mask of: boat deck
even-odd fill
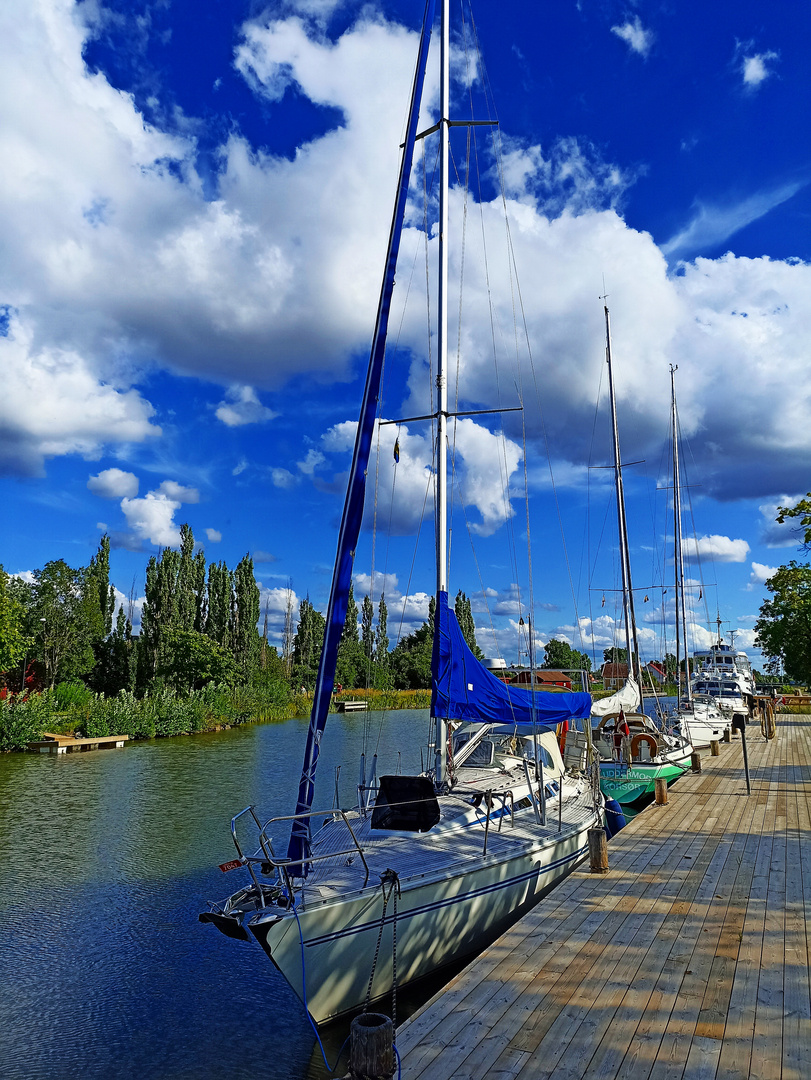
[[[401,879],[447,873],[450,867],[462,864],[479,865],[485,856],[492,858],[510,858],[530,844],[559,838],[557,804],[550,799],[547,805],[547,826],[538,826],[530,809],[515,814],[515,824],[511,824],[509,811],[497,822],[490,822],[485,840],[484,811],[475,823],[441,836],[430,833],[404,833],[399,836],[370,829],[370,818],[352,821],[355,835],[363,850],[369,870],[369,880],[377,889],[381,875],[391,866],[395,867]],[[359,858],[349,859],[344,855],[315,864],[306,886],[304,902],[328,898],[349,889],[364,888],[365,871]],[[586,786],[582,792],[564,802],[561,830],[564,836],[576,834],[593,818],[593,803]],[[352,849],[351,839],[343,829],[330,829],[330,845],[316,833],[313,853],[323,856],[332,850],[345,852]],[[448,805],[444,800],[440,803],[446,811]]]
[[[752,792],[747,797],[740,740],[722,745],[720,757],[702,756],[703,773],[686,775],[668,792],[669,804],[639,814],[609,845],[610,871],[603,876],[578,870],[434,997],[397,1034],[403,1077],[409,1080],[508,1080],[598,1080],[660,1080],[758,1077],[764,1080],[804,1080],[811,1075],[811,716],[780,716],[775,740],[767,742],[753,724],[747,730]]]

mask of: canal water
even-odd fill
[[[124,749],[65,755],[0,754],[0,1072],[6,1080],[290,1080],[329,1077],[302,1005],[256,943],[232,941],[196,918],[208,899],[220,900],[240,885],[242,870],[222,874],[217,865],[235,856],[229,830],[230,818],[252,802],[264,819],[293,811],[308,721],[250,725],[218,733],[129,744]],[[342,805],[353,805],[365,728],[372,731],[370,754],[379,749],[379,772],[417,771],[427,731],[427,711],[399,711],[385,715],[373,713],[331,717],[323,742],[315,807],[332,807],[336,764],[343,763],[339,781]],[[327,1029],[324,1046],[332,1063],[348,1032],[348,1024]],[[435,988],[429,986],[397,1007],[401,1018]],[[284,846],[286,829],[279,826],[277,849]]]

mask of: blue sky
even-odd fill
[[[180,0],[7,0],[0,15],[0,360],[5,377],[0,407],[0,475],[5,513],[0,559],[9,572],[29,572],[54,557],[86,565],[104,529],[113,537],[113,576],[119,591],[141,597],[145,562],[188,520],[211,560],[254,556],[273,635],[281,629],[287,589],[325,605],[361,378],[371,335],[421,4],[294,0],[271,4]],[[657,657],[672,629],[664,512],[670,364],[678,364],[677,386],[699,563],[691,560],[696,641],[704,644],[716,612],[754,657],[752,629],[769,570],[797,555],[795,535],[774,525],[775,508],[809,488],[809,402],[811,159],[808,47],[811,12],[796,4],[553,1],[540,5],[503,0],[472,9],[487,71],[468,79],[477,109],[486,83],[497,111],[511,236],[535,371],[523,373],[536,630],[601,652],[617,635],[615,554],[606,473],[588,469],[609,459],[604,407],[594,419],[603,370],[603,280],[611,307],[623,457],[645,462],[627,471],[630,529],[645,654]],[[521,427],[512,415],[502,444],[482,418],[460,423],[451,587],[473,596],[484,651],[516,659],[518,599],[529,600],[526,572],[517,568],[526,534]],[[386,586],[392,636],[423,621],[433,581],[430,519],[414,551],[432,453],[427,427],[413,424],[400,430],[401,463],[392,466],[393,426],[381,431],[376,542],[367,529],[356,560],[357,593]],[[464,275],[470,294],[460,363],[467,409],[492,407],[495,383],[485,369],[491,310],[506,338],[515,294],[490,238],[492,282],[472,268],[477,247],[471,231]],[[395,300],[401,346],[390,351],[382,412],[390,420],[424,411],[425,313]],[[481,139],[483,182],[468,201],[468,217],[495,239],[500,206],[492,182],[494,160]],[[423,211],[416,181],[403,252],[426,277],[414,226]],[[465,104],[463,38],[456,36],[454,109]],[[437,78],[432,73],[423,118],[432,123]],[[458,189],[451,222],[463,220]],[[401,287],[420,275],[402,268]],[[504,524],[505,493],[514,515]]]

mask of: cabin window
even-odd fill
[[[495,748],[493,742],[490,740],[482,740],[471,752],[464,760],[463,765],[488,766],[494,764]]]

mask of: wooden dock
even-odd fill
[[[740,740],[722,745],[720,756],[702,755],[702,774],[686,774],[669,792],[669,803],[640,814],[609,845],[610,873],[601,876],[578,870],[453,980],[397,1032],[403,1080],[677,1080],[759,1078],[763,1080],[807,1080],[811,1075],[811,817],[811,716],[779,716],[776,739],[768,743],[752,723],[746,731],[752,791],[747,797]]]
[[[103,749],[122,748],[130,736],[122,735],[82,738],[45,732],[42,740],[33,741],[28,744],[28,749],[42,753],[53,753],[60,754],[91,751]]]
[[[349,712],[366,711],[368,708],[368,702],[365,700],[345,700],[337,702],[337,708],[339,712]]]

